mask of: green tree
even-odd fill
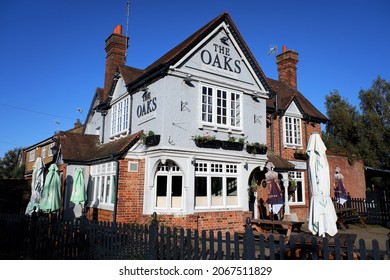
[[[359,93],[360,105],[359,103],[360,110],[349,104],[347,100],[342,97],[337,90],[329,94],[326,98],[325,104],[329,121],[323,134],[325,144],[329,149],[337,151],[346,151],[350,158],[356,155],[362,159],[365,165],[377,168],[386,169],[390,169],[390,84],[379,76],[373,83],[371,88],[367,90],[361,90]]]
[[[347,100],[342,97],[336,89],[327,96],[325,104],[329,121],[326,126],[326,130],[323,134],[324,141],[328,149],[340,152],[346,152],[351,159],[354,155],[358,154],[359,132],[360,116],[358,110],[353,106],[349,104]]]
[[[24,175],[24,165],[20,165],[20,158],[22,154],[22,148],[14,148],[13,150],[9,150],[4,156],[3,158],[0,158],[0,179],[23,179]]]
[[[390,169],[390,98],[390,83],[387,82],[379,76],[374,80],[371,88],[367,90],[362,90],[359,92],[360,108],[362,116],[362,120],[360,130],[360,141],[359,146],[360,154],[366,165],[377,168]]]

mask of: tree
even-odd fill
[[[15,149],[9,151],[5,154],[3,158],[0,158],[0,179],[23,179],[24,175],[24,165],[20,165],[20,157],[22,154],[22,148],[13,148]]]
[[[360,115],[356,107],[350,105],[346,99],[342,98],[338,91],[336,90],[331,92],[329,96],[326,96],[326,100],[325,104],[329,121],[326,126],[326,130],[323,134],[324,141],[328,149],[333,150],[338,152],[342,151],[347,153],[351,159],[354,155],[358,154],[359,132]]]
[[[389,141],[390,137],[390,84],[379,76],[373,83],[372,88],[366,90],[362,90],[359,92],[360,108],[362,115],[362,120],[360,132],[361,134],[361,140],[359,146],[360,154],[364,160],[365,164],[377,168],[390,169],[390,145]]]
[[[359,91],[360,107],[360,111],[355,107],[349,104],[346,99],[342,98],[338,91],[331,92],[326,98],[325,104],[329,121],[326,126],[326,130],[323,134],[325,144],[329,149],[337,151],[346,151],[350,158],[356,155],[362,159],[365,165],[377,168],[386,169],[390,169],[390,84],[378,76],[370,89]]]

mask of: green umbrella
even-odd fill
[[[59,210],[61,206],[61,191],[60,193],[61,184],[60,177],[58,173],[58,167],[54,164],[50,164],[49,171],[46,177],[43,189],[42,197],[40,207],[43,213],[50,213],[55,212]]]
[[[86,195],[84,179],[83,172],[82,168],[78,167],[77,167],[75,171],[73,183],[72,192],[70,200],[72,202],[76,205],[80,205],[84,206],[84,204],[86,200]]]

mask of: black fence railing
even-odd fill
[[[360,216],[364,217],[365,223],[370,224],[376,224],[386,226],[390,219],[390,197],[372,198],[352,198],[350,196],[343,206],[337,203],[337,198],[332,198],[333,201],[336,208],[341,208],[345,207],[350,208],[355,208]]]
[[[46,217],[28,217],[23,215],[5,214],[0,214],[0,259],[51,259],[62,260],[66,259],[81,260],[146,259],[169,260],[195,260],[199,259],[246,260],[314,259],[365,259],[386,260],[390,259],[389,239],[383,244],[379,244],[377,240],[373,240],[369,251],[364,240],[360,240],[354,244],[352,240],[342,241],[335,237],[332,245],[327,238],[319,239],[314,237],[295,239],[293,234],[288,243],[284,242],[285,238],[282,234],[276,239],[272,234],[267,238],[263,235],[255,236],[249,223],[244,234],[236,233],[232,234],[223,232],[189,230],[165,227],[159,227],[155,220],[149,225],[136,225],[90,221],[85,219],[73,221],[63,221]]]

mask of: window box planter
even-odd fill
[[[308,154],[303,152],[296,152],[295,151],[294,156],[295,159],[306,160],[309,158]]]
[[[221,141],[221,145],[222,149],[229,150],[233,150],[242,151],[244,146],[244,144],[239,142],[225,141]]]
[[[251,154],[266,154],[267,152],[267,147],[265,146],[249,145],[246,146],[246,151]]]
[[[221,146],[221,141],[219,140],[209,140],[195,139],[194,141],[196,146],[198,147],[205,148],[219,149]]]
[[[145,139],[145,145],[148,146],[157,146],[160,142],[160,135],[150,135],[152,136],[147,136]]]

